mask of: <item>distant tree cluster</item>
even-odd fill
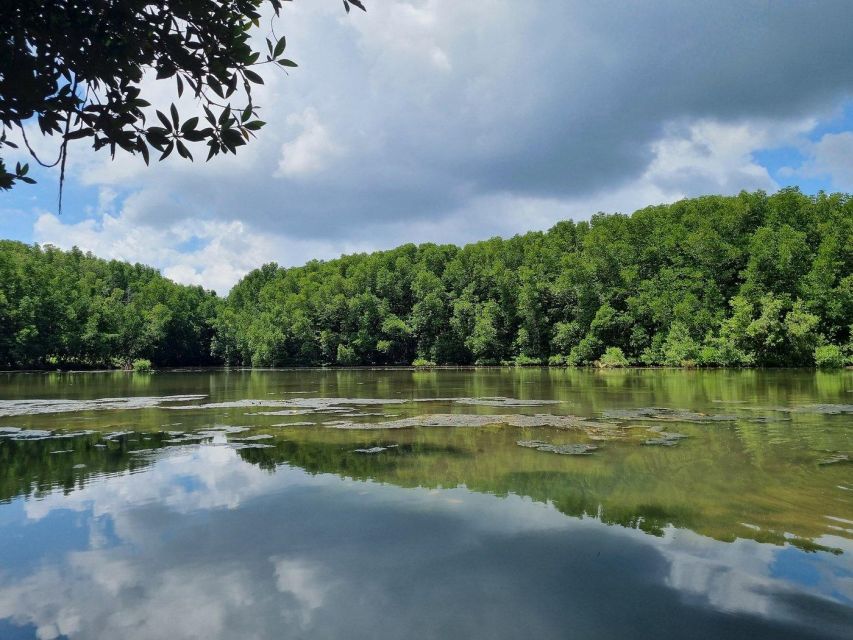
[[[230,293],[216,320],[214,351],[228,363],[261,366],[339,364],[518,364],[720,366],[836,366],[850,359],[853,316],[853,201],[845,194],[807,196],[793,188],[769,196],[760,191],[731,197],[709,196],[646,208],[629,215],[596,215],[588,222],[561,222],[550,230],[467,245],[405,245],[390,251],[356,255],[284,270],[271,263],[247,275]]]
[[[588,222],[561,222],[549,230],[466,245],[407,244],[390,251],[353,255],[285,270],[271,263],[246,275],[224,300],[200,288],[177,285],[148,267],[98,259],[77,250],[68,252],[0,241],[0,367],[131,365],[148,359],[155,366],[223,363],[247,366],[493,364],[724,366],[840,366],[851,361],[853,312],[853,200],[843,194],[808,196],[789,188],[771,196],[759,191],[731,197],[710,196],[642,209],[629,216],[597,214]]]
[[[66,252],[50,247],[41,248],[10,241],[0,241],[0,368],[40,368],[54,366],[100,367],[104,366],[131,367],[134,360],[148,359],[159,365],[211,364],[215,362],[210,350],[218,298],[200,288],[179,285],[161,276],[154,268],[95,258],[76,249]]]

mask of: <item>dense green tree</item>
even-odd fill
[[[19,368],[57,366],[97,367],[104,366],[128,366],[136,358],[146,358],[158,365],[212,364],[218,362],[211,354],[211,343],[216,325],[217,306],[222,302],[215,295],[200,288],[178,285],[162,277],[156,270],[138,265],[97,259],[76,249],[66,252],[50,247],[29,246],[18,242],[0,240],[0,366]],[[218,326],[225,330],[231,325],[221,321]]]
[[[816,353],[853,357],[853,201],[844,194],[808,196],[789,188],[771,196],[758,192],[729,197],[711,196],[642,209],[631,215],[596,215],[588,222],[561,222],[549,230],[466,245],[405,245],[390,251],[353,255],[286,269],[270,263],[246,275],[223,301],[197,287],[180,287],[143,266],[97,260],[76,250],[67,252],[9,242],[0,243],[0,361],[4,366],[97,365],[148,357],[155,365],[209,363],[211,349],[218,361],[244,366],[375,365],[410,363],[416,360],[441,364],[539,363],[591,365],[618,348],[627,361],[650,365],[747,366],[814,366]]]
[[[745,193],[732,197],[710,196],[645,208],[629,216],[596,214],[589,222],[561,222],[545,233],[535,232],[507,239],[495,238],[460,248],[449,245],[405,245],[391,251],[354,255],[285,270],[270,264],[248,275],[230,294],[217,319],[216,352],[228,362],[254,364],[256,352],[265,354],[265,364],[393,364],[418,360],[448,364],[499,363],[503,362],[593,364],[610,348],[619,349],[628,361],[653,365],[764,366],[813,365],[815,349],[825,344],[848,345],[853,317],[853,202],[844,194],[806,196],[793,188],[775,194]]]

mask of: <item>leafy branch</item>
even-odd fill
[[[60,166],[60,206],[69,141],[89,139],[95,151],[106,147],[114,159],[117,150],[140,155],[147,165],[154,150],[161,161],[176,151],[181,157],[193,161],[192,144],[207,144],[207,161],[220,154],[235,153],[265,125],[252,98],[253,86],[265,83],[258,67],[271,64],[284,72],[298,64],[284,55],[288,41],[270,29],[266,53],[252,49],[251,35],[260,25],[261,9],[268,4],[277,19],[286,0],[120,0],[87,4],[74,0],[34,3],[30,0],[8,0],[0,5],[0,148],[17,146],[6,137],[6,132],[18,129],[32,158],[43,167]],[[142,96],[141,81],[148,71],[159,80],[174,78],[178,99],[189,90],[203,115],[182,116],[174,101],[166,111],[155,110],[156,121],[147,122],[146,111],[152,104]],[[43,162],[29,144],[25,127],[37,124],[41,135],[61,137],[57,161]],[[33,183],[25,163],[10,171],[0,158],[0,189],[10,189],[18,182]],[[352,6],[366,10],[361,0],[343,0],[347,13]]]

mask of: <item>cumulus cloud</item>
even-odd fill
[[[191,220],[206,220],[215,226],[240,221],[245,238],[254,238],[252,267],[271,256],[288,265],[307,257],[329,257],[350,247],[381,248],[410,240],[465,241],[546,226],[566,216],[585,217],[598,210],[626,210],[687,195],[777,186],[764,167],[752,160],[755,151],[787,144],[852,95],[853,79],[846,70],[853,53],[853,7],[844,1],[822,3],[820,11],[805,3],[728,2],[699,5],[668,0],[633,5],[545,0],[523,3],[500,0],[392,0],[370,4],[368,13],[344,14],[337,2],[289,4],[281,25],[288,35],[288,53],[301,64],[288,75],[269,72],[257,98],[268,126],[239,155],[191,165],[175,157],[144,171],[138,158],[110,161],[81,151],[71,169],[74,181],[114,189],[125,227],[167,228]],[[144,257],[180,279],[225,289],[250,261],[236,261],[230,275],[198,260],[232,259],[213,248],[188,265],[175,258]],[[843,150],[835,151],[822,151],[840,177]]]
[[[670,564],[666,583],[684,596],[704,601],[717,610],[728,612],[746,612],[778,620],[803,621],[811,619],[814,626],[819,625],[820,607],[814,605],[822,600],[849,600],[852,586],[841,575],[846,569],[836,573],[824,566],[825,558],[821,557],[814,560],[814,571],[821,574],[822,581],[813,586],[813,594],[807,594],[796,581],[784,580],[779,569],[792,557],[801,552],[793,548],[787,549],[746,539],[737,539],[727,545],[709,545],[707,539],[689,530],[678,530],[669,528],[659,548]],[[837,544],[847,553],[851,545],[849,540],[825,535],[818,543]],[[837,562],[846,567],[851,564],[847,555]]]
[[[843,191],[853,190],[853,132],[846,131],[839,133],[825,134],[814,144],[809,146],[805,151],[809,154],[802,166],[797,169],[789,169],[788,174],[794,176],[815,177],[828,176],[834,188]]]
[[[303,627],[307,626],[316,610],[322,608],[329,587],[324,582],[317,569],[304,560],[281,557],[274,557],[270,559],[274,568],[276,589],[280,592],[293,598],[298,605],[295,609],[298,616],[296,623]]]
[[[277,176],[290,177],[307,176],[323,170],[327,165],[329,160],[340,154],[342,150],[335,143],[326,127],[319,121],[316,111],[312,108],[307,108],[300,114],[294,114],[287,117],[287,124],[298,127],[300,131],[294,138],[282,144]]]
[[[278,261],[287,264],[300,264],[311,259],[335,257],[343,251],[351,252],[363,248],[355,244],[335,244],[318,240],[294,241],[288,237],[258,232],[240,220],[217,220],[175,217],[161,226],[137,221],[137,213],[139,205],[158,201],[161,195],[145,189],[128,198],[124,209],[117,215],[106,213],[99,217],[68,224],[54,214],[44,212],[35,220],[34,233],[37,241],[68,249],[76,245],[100,257],[156,265],[165,276],[182,283],[202,286],[225,294],[236,281],[250,270],[268,262]]]

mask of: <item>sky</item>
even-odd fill
[[[561,219],[587,219],[597,211],[629,213],[641,207],[699,195],[798,186],[805,192],[853,190],[853,2],[746,0],[686,3],[681,0],[640,2],[547,0],[366,0],[368,12],[345,13],[339,0],[297,0],[288,4],[274,29],[287,37],[287,55],[300,65],[287,73],[269,68],[254,95],[267,126],[237,155],[190,163],[175,155],[147,168],[140,158],[91,151],[83,141],[70,147],[62,215],[57,214],[58,175],[55,170],[30,169],[38,184],[0,193],[0,237],[67,247],[76,246],[100,256],[150,264],[178,282],[203,285],[224,294],[245,272],[271,261],[286,266],[412,242],[464,243],[548,228]],[[144,79],[142,95],[159,107],[175,99],[173,82]],[[36,150],[56,155],[57,139],[37,140]],[[185,94],[180,106],[187,114],[197,108]]]

